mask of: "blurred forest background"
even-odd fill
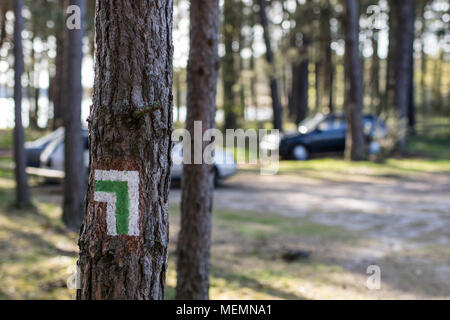
[[[269,77],[274,77],[278,82],[280,104],[283,110],[283,128],[289,129],[309,115],[319,112],[344,111],[344,13],[341,1],[271,0],[266,7],[270,21],[270,41],[274,55],[273,67],[265,62],[266,46],[257,8],[251,0],[230,0],[222,2],[220,43],[221,71],[219,84],[217,121],[228,128],[262,125],[272,119],[272,101],[270,96]],[[25,65],[23,114],[25,127],[38,129],[57,128],[62,122],[64,104],[64,60],[66,48],[64,1],[26,1],[24,10],[25,24],[23,35]],[[449,92],[449,5],[447,0],[417,0],[415,11],[415,31],[412,87],[414,96],[411,100],[409,123],[411,127],[426,120],[450,115]],[[400,51],[390,39],[395,36],[395,22],[399,15],[390,1],[360,1],[360,49],[364,70],[364,113],[387,114],[393,104],[391,96],[393,72],[388,69],[398,61],[396,51]],[[12,95],[13,81],[13,62],[12,41],[14,17],[11,0],[2,0],[0,7],[0,96],[4,112],[0,121],[0,129],[12,128],[14,124]],[[174,87],[175,107],[174,120],[183,122],[186,114],[186,68],[189,46],[189,1],[174,1]],[[94,20],[95,0],[87,0],[86,31],[83,46],[84,55],[83,66],[83,122],[88,115],[93,82]]]
[[[406,1],[412,10],[404,10],[403,1],[361,0],[359,11],[359,49],[363,71],[363,112],[378,115],[388,123],[389,134],[397,135],[399,128],[397,97],[398,64],[407,59],[403,91],[406,98],[407,145],[400,153],[395,149],[378,162],[363,161],[353,164],[338,158],[315,159],[307,162],[281,161],[279,176],[261,178],[251,166],[240,166],[238,175],[216,192],[214,217],[211,286],[211,298],[399,298],[450,298],[450,258],[448,230],[448,182],[450,166],[450,2],[446,0],[426,0]],[[261,1],[245,0],[222,0],[220,4],[220,72],[218,86],[216,123],[219,128],[278,128],[286,132],[295,130],[302,120],[317,113],[342,112],[346,111],[345,30],[346,16],[342,0],[272,0],[265,2],[266,26],[261,21]],[[11,206],[15,185],[12,166],[13,130],[15,125],[14,84],[14,0],[0,0],[0,248],[0,299],[33,298],[73,298],[73,290],[67,289],[66,280],[73,271],[78,252],[75,233],[69,231],[61,220],[61,185],[43,184],[40,178],[30,177],[33,207],[17,209]],[[65,12],[67,0],[25,0],[23,9],[24,27],[22,32],[24,60],[22,117],[26,141],[36,140],[63,125],[67,106],[68,60],[69,55]],[[189,0],[175,0],[173,30],[174,54],[174,127],[183,127],[186,119],[186,68],[189,49]],[[94,77],[94,28],[95,0],[87,0],[83,44],[81,121],[85,126],[92,100]],[[380,291],[368,291],[365,287],[365,266],[375,261],[382,265],[390,282]],[[179,226],[179,190],[172,190],[170,199],[171,239],[175,239]],[[166,297],[174,298],[175,282],[174,247],[171,243]],[[399,40],[408,21],[415,28],[412,48],[401,46]],[[317,211],[317,218],[295,213]],[[411,215],[402,217],[401,210]]]

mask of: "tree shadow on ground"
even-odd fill
[[[293,300],[304,300],[306,297],[299,295],[276,288],[266,283],[264,283],[259,280],[249,276],[241,274],[231,273],[226,269],[214,266],[216,267],[212,267],[211,276],[216,278],[220,278],[228,282],[232,282],[236,283],[239,287],[244,288],[248,287],[257,291],[266,293],[274,297],[282,299]]]

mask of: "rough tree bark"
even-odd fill
[[[209,299],[209,280],[211,229],[211,220],[214,184],[214,167],[203,162],[202,164],[187,164],[183,165],[181,211],[181,226],[177,246],[177,276],[176,299]],[[187,82],[188,110],[186,128],[191,133],[191,154],[194,154],[194,121],[201,121],[202,132],[215,127],[214,123],[216,107],[216,90],[219,64],[218,51],[219,7],[218,0],[191,0],[190,17],[191,24],[190,35],[190,47]],[[209,142],[202,142],[203,149]]]
[[[22,14],[23,0],[16,0],[14,3],[14,12],[15,16],[14,29],[14,89],[15,111],[14,144],[15,180],[16,178],[16,205],[22,207],[30,205],[30,194],[27,176],[25,171],[26,163],[26,157],[24,147],[24,131],[22,123],[22,87],[21,80],[24,69],[22,37],[22,32],[24,23]]]
[[[96,39],[94,100],[89,119],[91,168],[86,203],[86,216],[79,240],[80,251],[79,264],[81,279],[81,287],[76,294],[79,299],[163,299],[167,266],[168,232],[168,199],[171,163],[172,103],[172,22],[173,0],[145,1],[111,0],[97,0],[96,15]]]
[[[259,4],[259,11],[261,23],[263,30],[264,39],[266,50],[266,58],[267,62],[270,66],[270,85],[272,102],[273,114],[273,123],[274,129],[282,130],[282,112],[281,105],[279,97],[278,85],[276,77],[274,73],[274,55],[272,49],[270,38],[269,30],[269,23],[266,10],[266,0],[258,0]]]
[[[359,4],[358,0],[346,0],[345,3],[346,10],[345,61],[346,84],[347,118],[347,132],[345,154],[346,152],[346,158],[355,161],[364,159],[364,142],[362,114],[362,71],[361,60],[359,54]]]
[[[67,68],[68,74],[67,93],[67,106],[64,115],[65,139],[65,172],[64,189],[63,212],[62,219],[66,226],[73,231],[78,231],[82,223],[84,216],[84,210],[83,205],[86,188],[85,187],[86,172],[83,161],[84,148],[82,139],[81,124],[82,86],[81,80],[82,58],[83,58],[82,47],[82,40],[84,32],[84,18],[86,6],[85,0],[70,0],[69,5],[76,5],[81,9],[82,21],[80,29],[68,30],[68,53]]]

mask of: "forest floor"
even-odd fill
[[[355,164],[335,159],[323,159],[304,162],[282,162],[279,175],[262,177],[257,169],[244,167],[237,175],[222,183],[215,193],[211,269],[211,299],[418,299],[450,298],[450,162],[448,152],[448,140],[438,141],[437,145],[414,139],[414,149],[427,153],[430,157],[415,157],[404,159],[391,159],[383,163],[360,162]],[[72,299],[75,291],[66,287],[67,278],[73,273],[77,255],[77,234],[67,231],[61,221],[61,185],[45,185],[35,178],[31,180],[35,208],[27,210],[13,209],[10,205],[14,195],[14,180],[11,172],[0,170],[0,299]],[[172,300],[176,282],[175,259],[175,247],[179,224],[179,209],[180,189],[172,188],[170,195],[170,245],[166,297]],[[381,289],[371,291],[365,286],[368,276],[366,272],[368,265],[378,265],[381,271]]]

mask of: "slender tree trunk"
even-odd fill
[[[331,42],[332,42],[331,36],[331,32],[330,19],[331,19],[330,8],[325,8],[320,21],[320,44],[321,60],[320,69],[321,78],[320,76],[321,96],[320,95],[321,101],[320,105],[322,109],[327,108],[329,112],[333,112],[333,86],[334,70],[332,58]]]
[[[387,61],[386,82],[385,86],[384,107],[385,111],[392,111],[395,106],[395,89],[396,73],[395,69],[397,57],[397,48],[398,44],[396,40],[397,31],[398,23],[398,1],[390,1],[389,4],[389,35],[388,54]]]
[[[441,88],[442,84],[443,64],[444,52],[441,48],[438,55],[435,59],[434,67],[433,82],[434,101],[435,105],[435,111],[438,115],[442,115],[443,111],[443,98]]]
[[[177,280],[176,295],[177,299],[187,299],[204,300],[209,298],[209,280],[211,233],[211,218],[213,202],[214,178],[214,167],[203,162],[202,164],[187,164],[183,165],[181,212],[181,227],[177,244]],[[191,136],[191,154],[194,154],[194,121],[201,121],[202,132],[215,127],[216,91],[218,71],[218,39],[219,17],[219,0],[192,0],[190,11],[191,30],[190,35],[190,48],[188,68],[188,115],[186,127]],[[204,148],[208,143],[202,142],[202,154]]]
[[[36,30],[33,30],[33,37],[31,40],[32,47],[31,50],[31,63],[30,70],[28,73],[30,94],[29,123],[29,127],[33,129],[37,129],[38,127],[37,122],[38,118],[39,106],[39,78],[38,69],[36,65],[38,64],[36,51],[34,49],[35,38]]]
[[[255,111],[255,118],[257,122],[258,120],[258,102],[256,90],[256,71],[255,67],[254,46],[254,36],[252,33],[250,45],[251,50],[250,63],[250,70],[251,74],[250,79],[250,87],[251,105],[254,107]],[[252,18],[252,29],[253,31],[254,23],[254,18]]]
[[[15,167],[16,189],[16,204],[20,207],[22,207],[30,205],[30,194],[27,176],[25,171],[26,163],[26,157],[24,147],[24,131],[22,123],[22,87],[21,80],[24,69],[22,37],[22,32],[24,24],[22,14],[23,0],[16,0],[14,3],[14,12],[15,16],[14,29],[14,81],[15,118],[14,137],[14,155]]]
[[[411,52],[408,56],[409,61],[410,65],[409,90],[408,109],[408,133],[415,133],[416,117],[415,91],[414,71],[415,69],[414,51],[415,29],[416,7],[416,0],[413,0],[414,3],[410,4],[414,7],[411,14],[410,20],[413,20],[409,24],[412,29],[412,33],[410,43],[411,48]]]
[[[224,2],[223,14],[224,18],[223,27],[225,54],[222,60],[222,70],[223,92],[223,100],[224,118],[225,122],[224,125],[225,129],[234,129],[237,125],[237,117],[235,103],[236,105],[234,90],[235,85],[237,81],[237,75],[235,69],[235,54],[233,48],[234,37],[235,33],[236,13],[234,8],[235,4],[234,0],[229,0]]]
[[[82,40],[84,32],[84,18],[86,6],[85,0],[70,0],[70,5],[77,5],[81,10],[82,17],[81,29],[68,30],[68,53],[67,68],[68,74],[67,93],[67,107],[64,116],[65,138],[65,172],[64,189],[63,212],[62,218],[66,226],[73,231],[78,231],[83,221],[84,215],[83,203],[86,189],[85,185],[86,181],[86,169],[83,162],[84,149],[83,145],[81,129],[81,113],[82,97],[83,93],[81,79],[82,60],[83,56],[82,49]]]
[[[379,41],[378,39],[379,35],[378,30],[374,30],[372,37],[372,46],[373,52],[372,56],[370,78],[369,76],[370,83],[370,87],[372,87],[371,98],[371,106],[375,113],[379,115],[381,111],[380,80],[380,60],[378,55]]]
[[[266,6],[266,0],[259,0],[259,11],[261,22],[263,29],[264,40],[266,48],[266,59],[271,68],[270,75],[270,85],[272,102],[273,114],[273,123],[274,129],[282,130],[282,111],[280,102],[279,97],[278,85],[277,80],[275,75],[274,60],[274,55],[272,49],[270,38],[269,29],[269,22],[267,17]]]
[[[413,68],[412,68],[414,33],[415,9],[415,0],[400,0],[397,2],[398,8],[398,24],[396,32],[397,53],[395,55],[395,99],[396,113],[398,121],[400,136],[398,147],[403,152],[406,147],[406,143],[408,115],[411,101],[412,90],[411,81],[413,77]]]
[[[240,10],[239,18],[239,22],[236,29],[236,36],[238,39],[239,48],[237,53],[238,62],[238,66],[237,71],[238,69],[239,89],[239,116],[243,119],[245,119],[246,102],[245,99],[245,76],[244,78],[245,70],[244,59],[242,58],[241,53],[245,45],[245,39],[242,33],[243,15],[242,11],[243,9],[243,5],[242,1],[239,1],[239,12]]]
[[[361,61],[359,53],[359,4],[358,0],[346,0],[346,24],[345,53],[346,87],[347,109],[347,126],[346,149],[346,158],[355,161],[364,159],[364,142],[362,114],[362,70]]]
[[[308,111],[308,104],[309,98],[308,100],[309,86],[309,60],[307,57],[300,65],[299,75],[300,79],[299,102],[296,120],[297,125],[306,118]]]
[[[426,115],[428,110],[428,105],[427,86],[426,82],[427,68],[427,58],[425,50],[425,43],[424,34],[426,30],[425,10],[428,0],[421,0],[421,6],[420,13],[422,26],[421,27],[420,44],[421,42],[421,63],[420,61],[421,69],[420,83],[421,101],[421,111],[423,115]]]
[[[4,41],[6,37],[6,14],[7,10],[6,3],[7,2],[0,4],[0,49],[2,48]]]
[[[320,97],[320,61],[316,61],[315,64],[315,112],[317,113],[321,112]]]
[[[176,100],[177,114],[177,118],[175,119],[177,122],[181,121],[180,110],[181,112],[181,81],[180,72],[179,72],[175,74],[175,78],[176,94]]]
[[[414,81],[414,61],[413,54],[412,52],[409,58],[410,60],[410,69],[411,74],[409,79],[408,94],[408,132],[412,134],[415,132],[416,116],[416,109],[414,95],[415,90]]]
[[[308,81],[309,73],[309,61],[308,52],[310,43],[309,39],[305,38],[304,41],[303,46],[299,52],[300,58],[300,62],[293,64],[292,71],[292,86],[290,96],[290,109],[292,109],[292,114],[297,124],[304,120],[307,114],[308,108],[308,97],[309,85]]]
[[[421,95],[421,102],[422,110],[421,110],[424,115],[427,114],[428,108],[428,103],[427,86],[426,82],[427,68],[427,58],[425,50],[425,40],[421,38],[421,75],[420,79]]]
[[[67,30],[66,26],[63,24],[58,27],[58,33],[56,36],[56,42],[57,48],[56,53],[55,64],[56,70],[54,78],[52,82],[53,84],[51,92],[51,98],[53,102],[53,121],[52,126],[54,130],[60,126],[63,122],[63,116],[68,101],[66,96],[68,75],[67,69],[68,63],[67,61],[69,52],[67,46],[68,45]],[[65,11],[65,0],[60,1],[60,9]]]
[[[150,1],[108,0],[97,0],[96,15],[96,40],[94,97],[89,120],[90,148],[90,173],[86,204],[86,215],[79,241],[80,251],[79,264],[81,276],[81,288],[77,293],[79,299],[163,299],[167,266],[168,232],[168,196],[170,183],[172,116],[172,26],[173,2],[169,0]]]

